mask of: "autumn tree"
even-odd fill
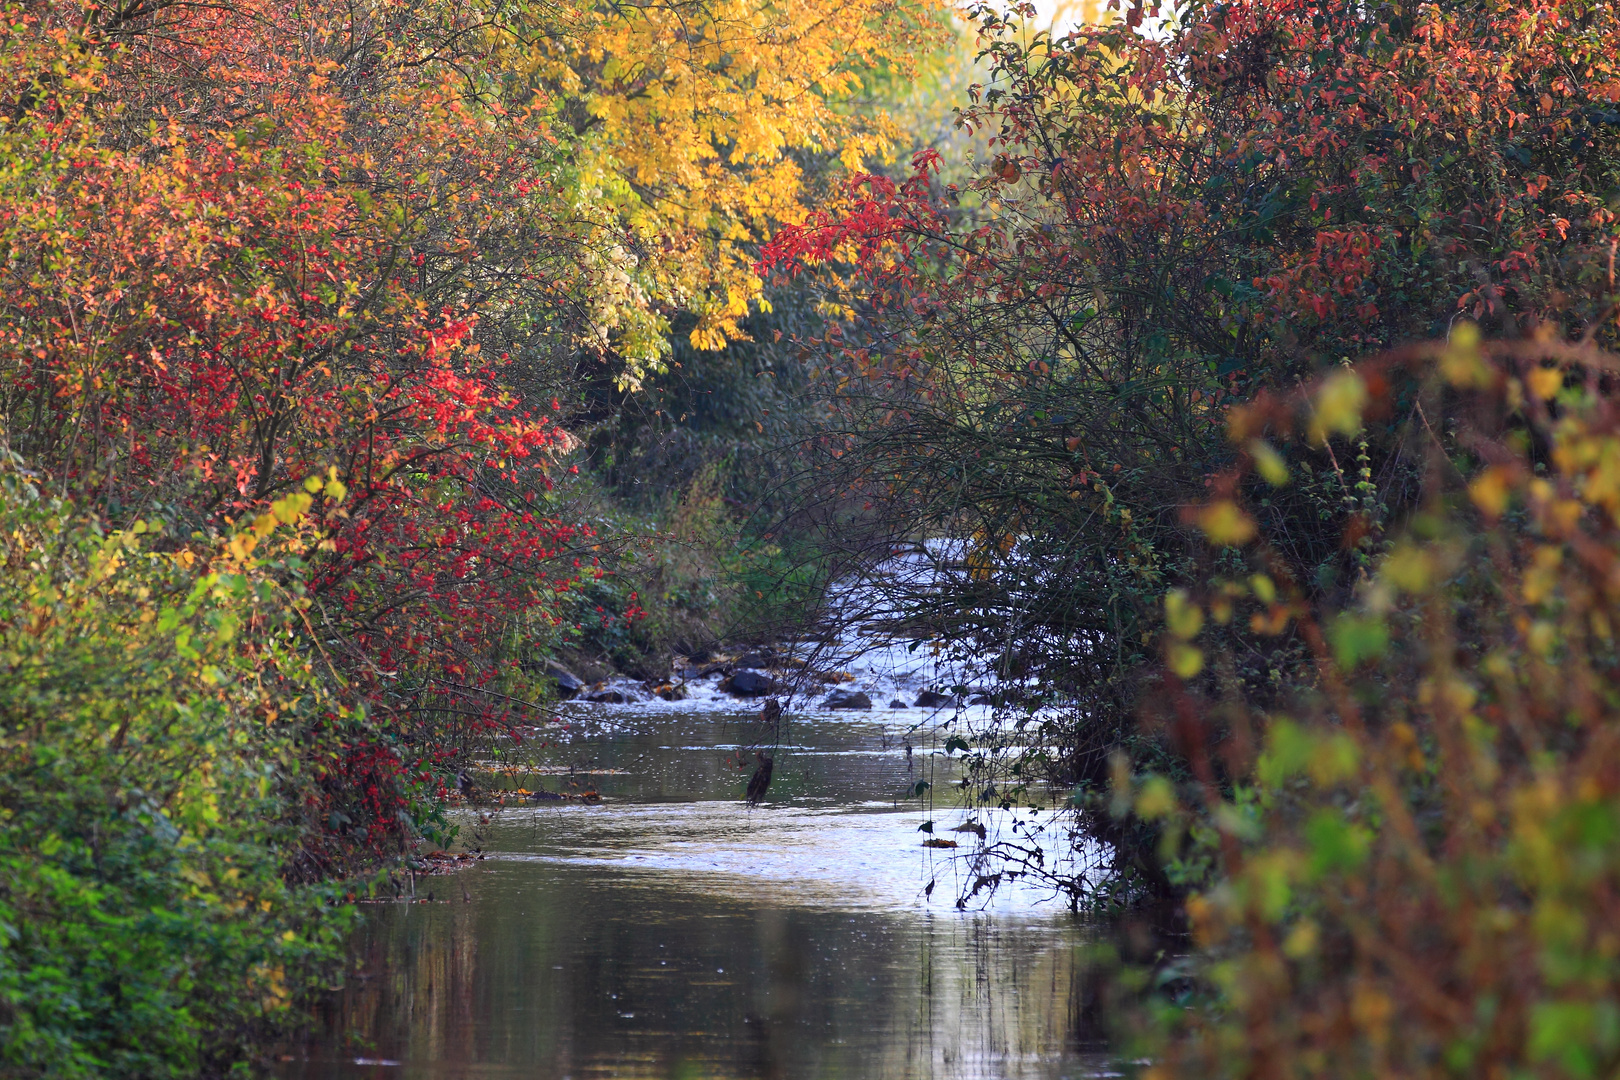
[[[671,317],[689,311],[697,346],[722,347],[760,291],[747,252],[777,222],[801,217],[817,154],[854,166],[885,153],[888,126],[854,106],[861,66],[899,64],[932,25],[928,6],[730,4],[577,9],[562,5],[300,5],[252,0],[230,6],[33,4],[8,7],[0,74],[6,119],[0,130],[0,409],[9,443],[64,493],[117,521],[158,513],[181,534],[227,531],[282,497],[307,498],[330,532],[310,569],[314,632],[381,726],[333,764],[328,790],[343,807],[331,848],[300,872],[323,874],[391,839],[472,740],[538,720],[547,689],[534,662],[565,633],[563,595],[594,567],[575,547],[582,528],[554,516],[552,461],[573,442],[563,427],[580,357],[605,357],[626,385],[663,357]],[[328,478],[348,493],[340,507],[302,489]]]
[[[860,0],[842,5],[813,2],[765,4],[752,0],[713,0],[705,3],[650,3],[590,9],[572,32],[547,34],[532,54],[535,75],[557,100],[560,115],[579,136],[576,182],[583,194],[611,210],[625,229],[635,256],[634,280],[648,295],[697,316],[687,335],[693,347],[714,350],[745,336],[738,325],[762,293],[754,267],[756,245],[781,224],[802,221],[809,201],[824,193],[828,161],[855,173],[892,159],[902,134],[881,110],[860,107],[875,77],[908,72],[944,39],[945,6],[926,0]]]
[[[1497,336],[1548,335],[1612,343],[1617,292],[1612,266],[1620,88],[1614,58],[1620,27],[1609,8],[1580,2],[1396,6],[1256,0],[1190,7],[1154,33],[1138,33],[1143,8],[1056,40],[989,10],[979,16],[991,78],[974,91],[961,122],[990,136],[993,153],[975,182],[959,190],[938,183],[929,157],[904,181],[872,176],[851,189],[849,212],[826,214],[778,239],[773,266],[835,267],[858,284],[829,298],[857,314],[819,343],[836,420],[808,470],[830,531],[874,552],[930,534],[963,537],[969,550],[939,568],[950,587],[898,598],[917,625],[970,647],[1068,713],[1032,741],[1061,751],[1007,762],[1002,778],[1038,775],[1105,785],[1109,750],[1139,743],[1133,715],[1157,660],[1165,590],[1209,571],[1187,513],[1234,454],[1224,432],[1228,409],[1339,361],[1408,340],[1442,337],[1462,318]],[[1348,450],[1295,447],[1294,484],[1266,495],[1258,510],[1301,583],[1323,597],[1342,596],[1419,490],[1411,445],[1446,424],[1399,395]],[[1287,634],[1239,658],[1241,681],[1274,688],[1304,653]]]

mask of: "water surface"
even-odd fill
[[[459,1077],[1077,1077],[1105,1072],[1086,1014],[1087,978],[1078,959],[1086,930],[1041,889],[1005,888],[957,907],[982,868],[969,860],[977,836],[943,831],[969,816],[950,807],[954,768],[906,718],[877,713],[798,716],[777,733],[775,778],[764,806],[749,808],[740,799],[758,732],[743,708],[708,702],[697,708],[576,710],[570,730],[544,752],[542,772],[497,774],[494,782],[557,793],[598,792],[602,802],[521,803],[490,814],[462,811],[463,840],[486,857],[460,874],[418,880],[417,901],[369,905],[355,942],[354,975],[322,1007],[314,1034],[277,1071],[284,1078]],[[994,840],[1026,829],[1032,816],[998,812],[972,814]],[[923,848],[925,821],[962,844],[955,851]]]

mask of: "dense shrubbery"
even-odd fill
[[[350,743],[370,737],[364,719],[335,700],[321,658],[304,652],[302,571],[309,529],[297,496],[278,505],[261,526],[224,539],[185,538],[159,508],[121,530],[44,491],[43,477],[0,459],[0,1009],[0,1074],[146,1078],[193,1074],[283,1021],[295,995],[331,969],[344,916],[317,887],[288,884],[293,854],[324,831],[322,782]]]
[[[557,519],[549,494],[583,369],[603,370],[624,386],[665,365],[672,317],[696,350],[724,348],[761,288],[745,256],[750,239],[776,221],[799,217],[810,185],[797,159],[819,154],[825,172],[882,153],[895,131],[881,113],[843,108],[867,69],[899,71],[937,31],[932,4],[856,3],[784,11],[749,2],[672,12],[650,8],[577,9],[539,4],[306,6],[259,0],[203,8],[164,2],[116,10],[68,1],[6,6],[0,39],[0,413],[10,445],[116,524],[161,501],[185,528],[218,529],[334,468],[352,493],[309,571],[315,633],[394,741],[348,756],[351,787],[381,793],[338,809],[375,849],[397,841],[420,769],[445,777],[469,743],[541,718],[547,691],[532,656],[553,645],[568,615],[584,523]]]
[[[549,715],[545,659],[583,619],[575,586],[617,587],[596,574],[589,521],[563,518],[555,457],[571,448],[585,373],[625,387],[667,366],[673,323],[696,351],[724,348],[761,294],[749,247],[762,231],[803,214],[809,156],[829,175],[883,152],[897,132],[881,112],[849,107],[867,70],[900,76],[938,29],[934,5],[886,0],[800,5],[575,6],[540,3],[92,3],[0,2],[0,444],[39,474],[7,473],[6,524],[3,822],[0,826],[0,1069],[145,1076],[194,1070],[277,1016],[319,963],[327,919],[304,920],[316,883],[360,875],[440,833],[444,787],[475,746],[512,739]],[[251,547],[279,519],[305,521],[297,553],[262,562]],[[615,633],[636,622],[635,596],[613,597]],[[702,582],[674,566],[671,595]]]
[[[1201,516],[1221,571],[1167,602],[1166,679],[1154,711],[1187,766],[1178,776],[1130,774],[1122,760],[1111,811],[1153,824],[1164,866],[1183,889],[1196,951],[1171,967],[1180,992],[1157,1013],[1172,1039],[1151,1038],[1159,1076],[1602,1076],[1620,1064],[1620,966],[1613,928],[1620,871],[1620,576],[1620,418],[1615,395],[1616,357],[1554,338],[1478,348],[1476,334],[1458,332],[1450,345],[1416,350],[1334,374],[1307,392],[1271,397],[1233,413],[1231,429],[1239,460]],[[1404,398],[1449,421],[1446,435],[1414,430],[1423,480],[1414,513],[1383,535],[1345,604],[1317,602],[1250,510],[1293,479],[1255,438],[1349,450],[1362,425]],[[1289,633],[1307,645],[1282,692],[1259,697],[1235,673],[1239,656]],[[1347,545],[1366,539],[1353,521]]]
[[[898,597],[915,626],[989,655],[1048,711],[1007,709],[978,744],[979,777],[999,800],[1038,774],[1071,783],[1088,832],[1119,841],[1113,876],[1062,882],[1107,911],[1155,900],[1193,944],[1168,946],[1151,972],[1153,1007],[1127,1007],[1121,1030],[1163,1076],[1599,1076],[1620,1066],[1620,971],[1611,923],[1620,857],[1616,756],[1620,447],[1616,434],[1616,205],[1620,171],[1620,25],[1612,6],[1569,0],[1398,5],[1242,0],[1181,8],[1176,24],[1142,35],[1140,4],[1117,23],[1052,42],[992,13],[982,18],[993,75],[962,116],[991,135],[995,158],[968,189],[942,188],[926,155],[910,179],[868,178],[851,207],[779,238],[775,259],[855,273],[854,320],[819,340],[832,419],[815,472],[825,522],[857,552],[930,535],[971,540],[948,588]]]

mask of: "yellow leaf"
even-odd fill
[[[1556,587],[1558,578],[1557,571],[1563,556],[1562,548],[1551,545],[1542,545],[1536,549],[1532,556],[1531,563],[1524,574],[1521,589],[1526,604],[1537,605],[1547,599]]]
[[[1264,574],[1256,574],[1250,578],[1250,585],[1256,597],[1264,603],[1270,604],[1275,601],[1277,593],[1275,584],[1269,576]]]
[[[306,513],[312,503],[310,494],[298,492],[286,496],[272,504],[271,511],[276,520],[284,524],[294,524]]]
[[[1510,492],[1510,472],[1501,466],[1493,466],[1485,470],[1469,484],[1470,497],[1483,514],[1492,519],[1499,517],[1506,508]]]
[[[1350,436],[1361,430],[1362,414],[1368,400],[1367,388],[1360,375],[1353,370],[1341,370],[1328,377],[1317,391],[1312,429],[1312,441],[1318,444],[1324,443],[1328,435],[1335,434]]]
[[[1166,625],[1174,636],[1183,639],[1190,639],[1196,636],[1203,625],[1204,613],[1198,605],[1190,600],[1187,591],[1180,589],[1170,590],[1165,597]]]
[[[1264,440],[1256,439],[1250,442],[1248,448],[1258,473],[1273,487],[1280,487],[1289,483],[1290,475],[1282,456]]]
[[[1408,593],[1417,594],[1427,592],[1431,585],[1435,569],[1433,557],[1426,551],[1409,543],[1402,543],[1395,548],[1386,559],[1382,568],[1382,575],[1398,588]]]
[[[1525,374],[1524,382],[1536,396],[1544,400],[1553,398],[1563,386],[1564,374],[1562,370],[1555,368],[1536,367]]]
[[[1220,500],[1201,509],[1197,516],[1197,522],[1209,540],[1219,546],[1241,546],[1254,538],[1257,533],[1256,524],[1232,500]]]
[[[1136,799],[1136,812],[1138,816],[1148,820],[1154,820],[1168,816],[1174,812],[1177,806],[1177,801],[1173,787],[1168,780],[1159,776],[1152,776],[1145,781]]]
[[[1318,928],[1315,922],[1305,919],[1296,924],[1285,939],[1282,947],[1285,955],[1292,959],[1301,960],[1315,952],[1319,936]]]
[[[1167,657],[1170,668],[1181,679],[1189,679],[1195,676],[1202,670],[1204,663],[1204,654],[1200,649],[1184,642],[1174,642],[1167,651]]]
[[[246,561],[259,542],[259,538],[256,533],[248,531],[234,535],[228,543],[228,549],[233,557],[239,561]]]
[[[1489,386],[1492,379],[1492,372],[1482,359],[1480,351],[1481,336],[1478,327],[1470,322],[1461,322],[1452,330],[1446,347],[1441,356],[1439,365],[1442,376],[1454,386],[1481,388]]]

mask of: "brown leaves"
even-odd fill
[[[992,160],[990,167],[991,172],[1004,183],[1010,184],[1018,182],[1022,176],[1022,171],[1017,161],[1005,154],[998,154]]]

